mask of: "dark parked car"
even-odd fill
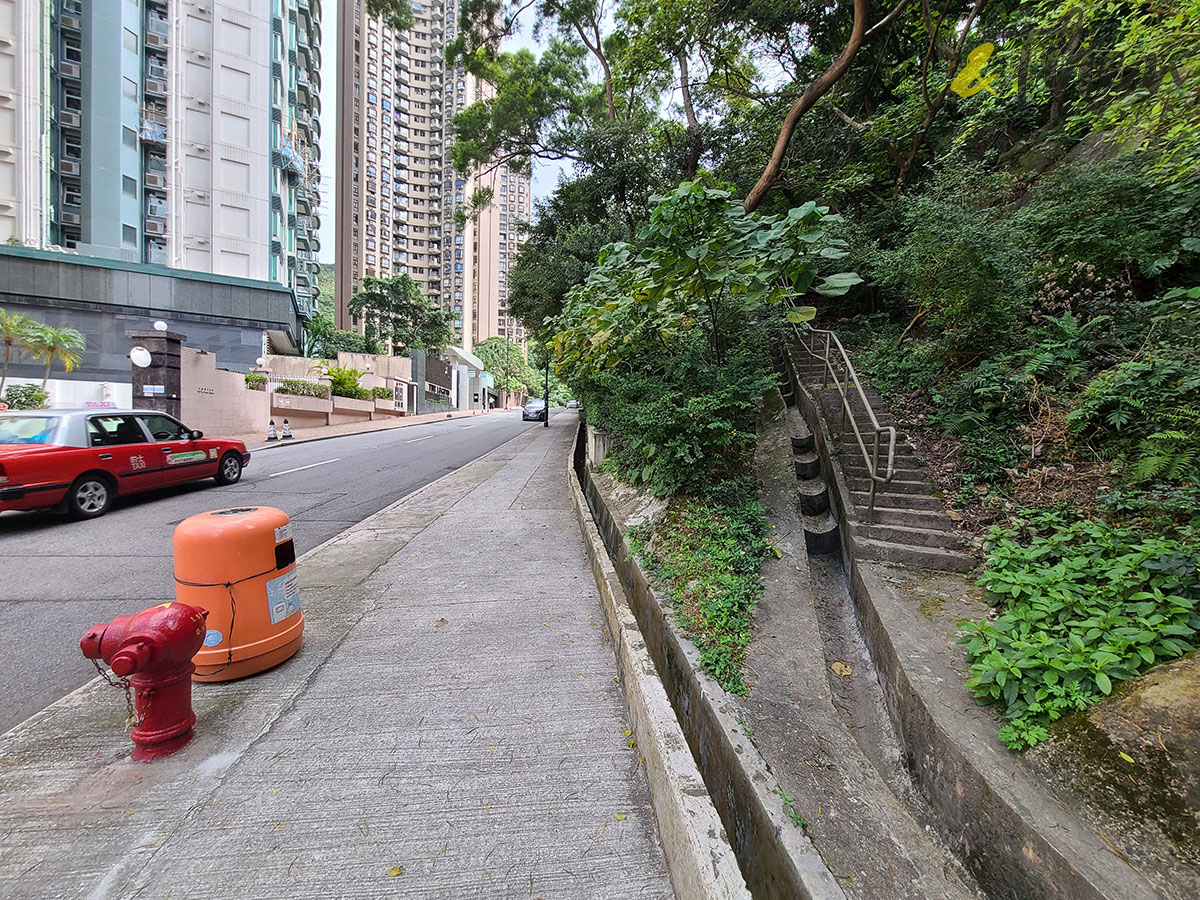
[[[546,421],[548,414],[547,406],[544,400],[535,398],[527,401],[522,411],[522,415],[523,421]]]

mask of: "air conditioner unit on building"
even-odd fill
[[[78,64],[65,61],[61,61],[58,66],[59,73],[63,76],[73,78],[80,78],[80,67]]]
[[[156,235],[162,235],[166,233],[166,226],[165,222],[150,220],[145,220],[144,229],[147,234]]]
[[[155,48],[164,48],[168,46],[168,42],[166,36],[152,32],[146,34],[145,43],[146,41],[147,46]]]
[[[81,119],[78,112],[70,110],[62,110],[59,115],[60,124],[64,126],[79,128]]]
[[[154,188],[161,189],[166,187],[166,179],[164,175],[160,174],[149,173],[144,176],[145,185],[150,188]]]
[[[59,167],[60,174],[70,176],[78,177],[81,173],[80,163],[73,161],[62,161]]]
[[[81,218],[80,214],[74,213],[61,213],[61,220],[63,224],[77,225],[81,224]]]

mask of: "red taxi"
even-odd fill
[[[78,518],[94,518],[107,512],[116,496],[212,477],[221,485],[237,483],[251,456],[241,441],[206,438],[165,413],[143,410],[88,409],[0,412],[0,511],[56,507]]]

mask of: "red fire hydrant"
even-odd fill
[[[134,725],[131,734],[134,745],[132,756],[135,760],[151,760],[171,754],[184,746],[190,739],[196,717],[191,707],[191,676],[195,669],[192,659],[203,643],[207,610],[186,604],[171,602],[155,606],[133,615],[119,616],[111,622],[93,626],[81,640],[80,645],[84,656],[91,659],[101,659],[110,665],[114,674],[127,679],[134,692]]]

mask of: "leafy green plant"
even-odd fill
[[[980,702],[999,704],[1006,722],[999,735],[1013,750],[1030,746],[1048,737],[1047,726],[1068,712],[1084,709],[1110,693],[1116,683],[1132,678],[1154,663],[1178,657],[1196,647],[1200,618],[1196,608],[1200,593],[1200,548],[1196,544],[1146,534],[1144,530],[1091,519],[1073,519],[1056,512],[1026,513],[1021,524],[993,528],[987,568],[980,580],[994,603],[1004,603],[1004,610],[994,619],[962,624],[971,676],[966,685]]]
[[[1084,323],[1071,312],[1067,312],[1058,317],[1043,317],[1041,327],[1032,337],[1034,342],[1027,355],[1024,373],[1042,380],[1057,384],[1075,383],[1086,375],[1090,367],[1095,366],[1101,341],[1113,320],[1108,316],[1097,316]]]
[[[383,386],[376,386],[370,389],[370,395],[373,399],[386,401],[394,399],[394,393],[393,389]]]
[[[778,788],[776,792],[783,802],[785,810],[795,827],[799,828],[803,828],[807,827],[807,820],[797,811],[795,799],[785,792],[782,788]]]
[[[267,389],[268,380],[267,376],[259,373],[246,373],[244,379],[246,388],[250,390],[263,391]]]
[[[649,526],[630,534],[633,545],[646,567],[666,584],[669,601],[682,628],[701,652],[700,665],[727,691],[740,695],[748,692],[741,672],[750,635],[750,617],[763,589],[757,573],[767,551],[765,513],[757,499],[735,505],[714,504],[678,497],[669,506],[667,516],[650,537]],[[756,498],[757,490],[753,482],[743,482],[729,493]]]
[[[332,395],[353,399],[371,399],[371,392],[359,386],[359,380],[363,373],[356,369],[349,367],[332,367],[327,370],[330,381],[330,388]]]
[[[1195,356],[1162,346],[1146,357],[1126,360],[1100,374],[1087,385],[1066,421],[1075,436],[1092,440],[1131,460],[1130,477],[1137,482],[1164,480],[1178,483],[1196,480],[1200,475],[1200,380]]]
[[[3,400],[10,410],[28,410],[45,408],[50,395],[37,385],[20,385],[14,384],[8,386],[3,395]]]
[[[313,382],[297,379],[283,379],[276,387],[275,392],[281,394],[310,397],[327,400],[331,397],[330,386],[317,382]]]

